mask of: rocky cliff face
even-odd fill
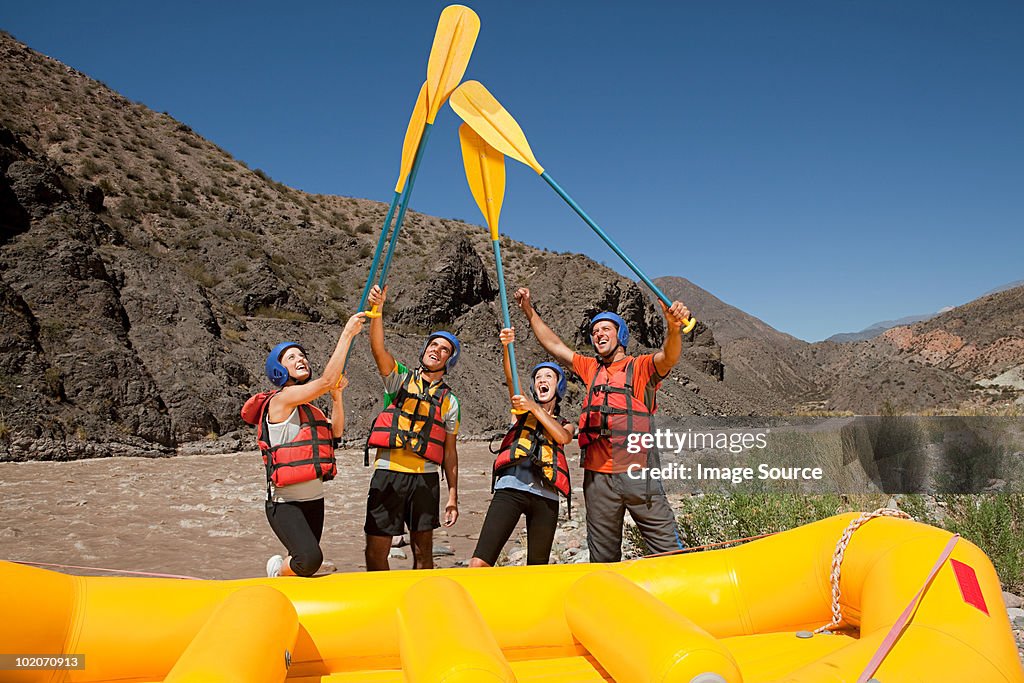
[[[88,429],[121,430],[117,437],[130,444],[169,447],[174,441],[167,408],[140,357],[131,349],[131,321],[120,296],[121,275],[109,268],[102,255],[104,249],[116,249],[121,238],[91,211],[86,191],[54,164],[31,153],[9,130],[1,129],[0,142],[0,187],[4,187],[5,213],[27,217],[25,221],[6,231],[0,257],[3,273],[4,350],[2,391],[10,448],[31,454],[42,452],[65,458],[89,454],[89,442],[109,435],[90,434]]]
[[[169,454],[178,449],[225,449],[251,444],[251,433],[237,414],[246,396],[267,387],[261,369],[267,349],[284,338],[305,342],[316,366],[322,366],[359,298],[386,206],[366,200],[302,194],[250,169],[176,121],[123,98],[96,82],[0,33],[0,459],[71,458],[128,453]],[[413,364],[425,331],[444,327],[461,336],[464,358],[450,382],[463,400],[463,434],[482,436],[504,424],[507,412],[497,339],[500,315],[490,242],[483,228],[409,212],[395,256],[385,314],[388,347],[401,359]],[[566,341],[587,352],[586,321],[600,309],[615,309],[630,322],[636,352],[659,346],[665,333],[660,312],[635,284],[582,256],[549,252],[502,239],[508,287],[531,286],[538,309]],[[661,411],[672,414],[750,412],[750,401],[720,385],[721,357],[710,329],[688,338],[683,359],[661,393]],[[359,439],[380,407],[380,383],[363,338],[353,348],[346,399],[349,437]],[[522,373],[545,357],[516,311]],[[566,405],[577,405],[583,388],[575,384]]]

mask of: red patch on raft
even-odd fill
[[[970,566],[954,559],[950,560],[959,587],[964,601],[988,615],[990,615],[985,601],[974,569]]]

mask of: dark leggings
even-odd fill
[[[538,495],[513,489],[500,489],[495,492],[487,512],[473,556],[494,566],[503,547],[510,537],[521,515],[525,514],[527,529],[527,565],[548,564],[558,517],[558,501],[545,498]]]
[[[291,557],[290,567],[297,576],[311,577],[322,565],[323,555],[319,545],[324,523],[324,498],[311,501],[291,502],[266,502],[266,512],[268,520],[274,532],[285,547]]]

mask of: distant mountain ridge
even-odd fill
[[[1013,403],[1024,405],[1024,287],[1006,286],[966,304],[929,316],[926,320],[909,322],[889,328],[868,339],[843,343],[832,341],[807,343],[780,332],[756,318],[718,299],[685,279],[665,277],[655,281],[670,298],[683,300],[713,329],[720,343],[725,385],[745,395],[770,395],[798,410],[839,410],[870,414],[893,408],[910,411],[965,408],[973,410]]]
[[[893,320],[889,320],[873,323],[867,327],[857,332],[841,333],[835,334],[827,338],[825,341],[840,343],[845,343],[861,341],[873,338],[894,327],[911,324],[927,320],[940,314],[940,311],[935,313],[927,314],[910,315]]]
[[[887,320],[874,323],[857,332],[837,333],[829,337],[824,341],[839,343],[846,343],[867,340],[875,337],[892,328],[929,320],[954,308],[950,306],[941,309],[934,313],[909,315],[893,320]],[[987,291],[978,298],[980,298],[1019,287],[1024,285],[1024,280],[1018,280]]]

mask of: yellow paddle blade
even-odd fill
[[[427,123],[433,124],[439,110],[459,83],[467,68],[480,28],[479,18],[470,8],[459,5],[450,5],[443,10],[439,19],[427,66],[427,98],[428,104]]]
[[[395,188],[395,193],[401,193],[412,167],[425,125],[427,112],[427,85],[425,81],[421,88],[408,125],[403,144],[400,172]]]
[[[505,173],[504,156],[490,145],[465,123],[458,129],[466,175],[471,191],[489,227],[492,240],[498,240],[498,224],[505,188]]]
[[[490,145],[500,152],[533,168],[538,174],[542,174],[544,170],[534,156],[522,130],[515,120],[487,90],[482,84],[476,81],[463,82],[451,95],[450,102],[451,108]]]

